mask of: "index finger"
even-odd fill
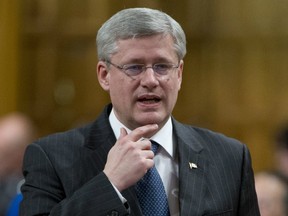
[[[139,140],[140,138],[145,137],[149,137],[149,135],[154,134],[158,129],[158,125],[156,124],[151,124],[143,126],[142,126],[135,129],[128,135],[126,136],[129,136],[130,140],[134,141],[135,142]]]

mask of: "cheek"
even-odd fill
[[[168,84],[167,85],[171,86],[172,90],[177,91],[179,91],[181,89],[182,79],[182,73],[180,72],[173,74],[173,76],[169,78],[168,78],[164,81]]]
[[[170,94],[177,95],[181,87],[181,82],[178,80],[176,80],[176,81],[170,78],[171,79],[167,79],[166,85],[167,83],[167,88]]]
[[[119,78],[118,80],[116,77],[110,80],[110,93],[111,99],[118,100],[125,100],[125,98],[130,97],[132,93],[131,84],[127,83],[127,81],[123,79]]]
[[[122,89],[121,84],[117,83],[115,83],[111,85],[110,83],[110,95],[112,99],[116,99],[122,95],[123,93],[123,87]]]
[[[168,106],[167,109],[169,106],[169,110],[174,108],[175,105],[178,97],[179,87],[178,83],[174,82],[173,84],[167,85],[165,90],[164,90],[166,95],[167,105]]]

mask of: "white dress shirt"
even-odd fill
[[[155,166],[162,180],[168,199],[169,207],[171,216],[179,216],[179,201],[178,197],[179,189],[179,179],[178,160],[177,155],[175,151],[176,147],[173,135],[173,129],[171,116],[164,126],[153,136],[149,138],[157,142],[161,146],[158,151],[154,159]],[[109,118],[110,123],[117,140],[120,135],[120,128],[124,127],[129,135],[131,131],[118,120],[114,112],[114,109],[112,109]],[[116,188],[115,188],[119,196],[122,196]],[[122,200],[123,202],[123,197],[120,197]]]

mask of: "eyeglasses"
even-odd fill
[[[127,75],[131,77],[134,77],[140,74],[145,71],[149,68],[152,68],[155,74],[160,77],[167,75],[168,73],[174,69],[178,68],[180,64],[176,65],[168,63],[157,63],[151,66],[146,66],[143,64],[131,64],[123,65],[121,66],[113,63],[107,60],[106,61],[107,63],[119,69],[125,73]]]

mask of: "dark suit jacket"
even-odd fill
[[[84,127],[52,135],[33,143],[27,148],[24,160],[23,171],[26,181],[22,188],[24,199],[21,204],[20,215],[26,216],[39,215],[88,216],[125,215],[142,216],[133,186],[127,189],[121,194],[128,200],[130,214],[120,200],[113,187],[103,172],[108,152],[116,141],[108,119],[111,108],[111,104],[103,112],[95,122]],[[177,139],[177,149],[179,160],[179,192],[180,216],[213,216],[259,216],[259,212],[254,185],[254,179],[249,152],[246,146],[235,140],[210,131],[182,124],[173,119],[174,132]],[[189,162],[197,164],[198,168],[190,168]]]

